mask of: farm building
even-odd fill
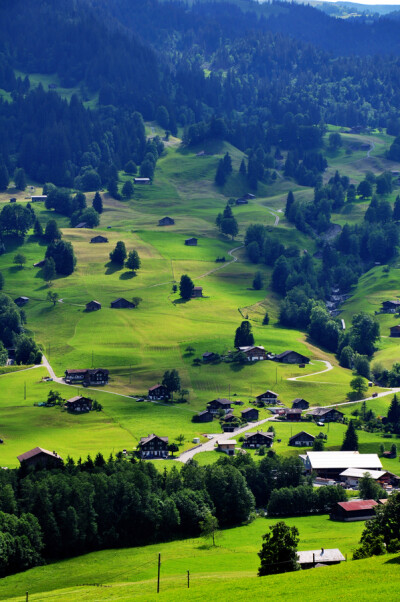
[[[243,195],[243,198],[252,200],[253,199],[257,198],[256,197],[253,193],[245,193],[247,194]]]
[[[226,441],[218,441],[218,446],[217,451],[223,452],[227,454],[229,456],[233,456],[235,453],[236,440],[230,440]]]
[[[390,301],[385,301],[382,303],[381,310],[382,313],[395,313],[400,310],[400,300],[388,300]]]
[[[17,458],[22,465],[29,467],[35,467],[50,468],[59,466],[63,461],[62,459],[55,451],[51,452],[39,447],[33,449],[18,456]]]
[[[168,399],[169,395],[167,389],[164,385],[160,384],[158,384],[149,388],[148,393],[148,398],[151,400],[159,400]]]
[[[341,481],[345,482],[347,486],[352,487],[358,487],[360,479],[367,475],[382,486],[386,485],[390,485],[397,486],[400,480],[400,478],[392,473],[384,470],[374,470],[368,471],[364,469],[348,468],[340,474]]]
[[[295,351],[287,350],[279,354],[275,355],[274,360],[282,363],[291,364],[309,364],[309,358]]]
[[[188,246],[197,246],[198,240],[197,238],[193,237],[185,240],[185,245]]]
[[[375,508],[379,505],[375,500],[369,499],[371,500],[358,500],[347,502],[337,502],[332,511],[329,517],[333,520],[339,520],[348,522],[364,520],[368,520],[375,517]]]
[[[94,385],[104,385],[108,383],[109,371],[106,369],[96,368],[98,369],[75,369],[65,370],[65,375],[64,379],[66,384],[83,383],[83,386]]]
[[[304,456],[300,456],[304,464],[305,470],[307,473],[313,472],[318,476],[325,478],[333,478],[338,481],[342,472],[348,468],[358,468],[366,470],[382,470],[382,464],[377,454],[361,454],[356,451],[323,451],[319,452],[309,451]]]
[[[239,347],[239,350],[245,354],[247,358],[248,361],[257,361],[266,360],[266,355],[265,348],[262,346],[245,346],[243,347]]]
[[[315,436],[312,435],[304,431],[302,431],[298,433],[289,438],[289,445],[291,446],[310,447],[312,446],[315,439]]]
[[[213,352],[204,352],[202,356],[203,362],[209,362],[214,360],[215,358],[215,353]]]
[[[271,390],[267,390],[266,392],[257,396],[256,395],[256,400],[260,402],[271,403],[275,403],[278,401],[279,395]]]
[[[167,458],[168,454],[168,437],[160,437],[154,434],[150,434],[146,437],[141,437],[139,444],[139,449],[140,455],[142,459],[147,458]]]
[[[285,408],[284,411],[284,416],[285,414],[287,420],[290,421],[300,421],[302,412],[301,408],[297,408],[293,409],[289,408]]]
[[[339,549],[326,549],[322,548],[318,550],[301,551],[297,552],[298,562],[302,569],[312,568],[316,566],[325,566],[338,564],[346,560],[346,559],[340,551]]]
[[[95,300],[92,300],[86,304],[86,311],[96,311],[101,309],[101,303]]]
[[[35,196],[31,196],[31,202],[45,202],[47,199],[47,195],[33,195]]]
[[[198,298],[203,296],[203,291],[202,287],[198,286],[195,286],[193,289],[192,293],[191,298]]]
[[[390,327],[390,337],[400,337],[400,325],[395,325],[397,326]]]
[[[309,402],[304,399],[300,398],[297,398],[293,400],[292,405],[292,409],[300,409],[304,410],[309,408]]]
[[[315,420],[323,422],[342,422],[344,417],[343,413],[332,407],[325,408],[319,407],[307,413],[307,416],[312,416]]]
[[[194,416],[193,421],[203,423],[208,422],[212,422],[214,417],[213,413],[209,410],[205,410],[201,412]]]
[[[207,405],[208,410],[213,414],[217,414],[220,409],[223,409],[227,414],[231,407],[231,401],[227,399],[223,398],[218,398],[209,402]]]
[[[35,263],[34,265],[33,263],[33,267],[40,268],[44,266],[45,262],[44,258],[43,260],[40,261]]]
[[[87,227],[87,223],[85,222],[82,222],[78,223],[75,227],[76,229],[80,229],[85,228]]]
[[[151,182],[150,178],[144,177],[137,177],[135,178],[134,179],[134,184],[144,185],[148,184],[152,183]]]
[[[76,396],[66,401],[66,407],[68,411],[73,412],[81,413],[85,412],[89,412],[92,408],[92,399],[81,396]]]
[[[255,408],[249,408],[242,411],[241,410],[241,415],[244,420],[249,421],[257,421],[259,418],[259,411]]]
[[[235,203],[238,207],[240,205],[244,205],[248,204],[248,199],[243,197],[239,198],[238,198]]]
[[[101,235],[94,236],[96,237],[91,238],[90,243],[108,243],[108,239],[105,237]]]
[[[21,296],[15,299],[14,298],[14,302],[17,306],[21,307],[25,305],[29,300],[29,297]]]
[[[159,226],[165,226],[174,225],[175,223],[174,219],[167,216],[165,217],[160,219],[158,223]]]
[[[111,308],[135,308],[135,304],[123,298],[119,298],[111,302]]]
[[[274,436],[274,432],[270,431],[266,432],[259,431],[252,433],[245,433],[245,440],[242,447],[254,448],[258,448],[264,445],[271,448],[273,442]]]

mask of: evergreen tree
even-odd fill
[[[185,300],[189,300],[191,298],[194,287],[193,281],[191,279],[188,275],[182,275],[180,281],[179,289],[181,298]]]
[[[0,164],[0,192],[4,192],[7,190],[9,183],[9,174],[6,166],[4,163]]]
[[[224,154],[223,163],[224,171],[226,176],[230,175],[232,172],[232,161],[230,156],[228,152],[226,152],[225,156]]]
[[[14,176],[14,180],[15,186],[17,189],[22,191],[25,190],[27,184],[26,183],[26,179],[25,172],[23,168],[17,168],[15,171]]]
[[[295,199],[292,191],[290,190],[287,196],[285,211],[285,214],[286,218],[289,218],[289,213],[292,206],[295,201]]]
[[[109,193],[111,197],[119,201],[120,197],[118,190],[118,183],[117,179],[110,179],[107,185],[108,194]]]
[[[236,236],[237,236],[238,232],[238,227],[237,220],[233,217],[231,218],[223,218],[221,221],[220,229],[223,234],[230,235],[233,241]]]
[[[251,325],[249,321],[242,321],[241,325],[236,329],[234,342],[234,346],[237,348],[244,346],[250,346],[254,345],[254,337],[251,331],[252,329]]]
[[[41,224],[38,218],[36,218],[34,224],[34,234],[39,238],[41,238],[43,235],[43,229]]]
[[[93,207],[99,215],[100,214],[103,212],[103,205],[102,198],[99,192],[100,191],[96,191],[95,195],[93,199],[92,204]]]
[[[127,199],[132,198],[132,197],[134,193],[134,188],[133,184],[131,180],[126,180],[123,185],[122,190],[122,196]]]
[[[215,177],[215,181],[216,185],[221,187],[225,184],[226,180],[226,176],[224,166],[223,159],[220,159],[218,163],[217,169]]]
[[[394,205],[393,214],[393,220],[396,221],[400,221],[400,195],[397,195]]]
[[[297,549],[299,541],[299,533],[297,528],[287,526],[283,521],[279,521],[274,525],[268,528],[271,530],[263,536],[263,542],[261,550],[258,554],[262,563],[257,571],[259,576],[289,572],[299,570],[300,566],[297,561]]]
[[[168,370],[164,373],[162,383],[166,388],[172,399],[174,392],[179,391],[181,387],[181,383],[179,373],[175,368],[170,371]]]
[[[46,241],[50,243],[54,242],[56,240],[60,240],[62,236],[61,232],[58,227],[56,220],[52,219],[50,219],[47,223],[45,230],[44,236]]]
[[[129,174],[130,175],[135,175],[137,172],[137,166],[135,162],[131,160],[127,162],[124,168],[125,173]]]
[[[388,412],[387,417],[388,422],[394,425],[397,425],[400,421],[400,403],[398,402],[397,395],[395,394],[392,399]]]
[[[132,271],[135,271],[139,269],[141,264],[139,256],[136,250],[133,250],[129,252],[128,257],[126,261],[125,266]]]
[[[261,290],[261,289],[263,285],[262,275],[261,272],[257,271],[253,280],[253,288],[256,290]]]
[[[0,292],[4,287],[4,277],[2,273],[0,271]]]
[[[225,219],[234,217],[233,212],[231,207],[228,202],[224,209],[222,216]]]
[[[61,240],[56,240],[47,247],[46,254],[46,258],[53,257],[55,264],[57,273],[68,276],[74,271],[76,264],[76,257],[75,257],[72,243]]]
[[[51,256],[45,260],[45,261],[44,265],[42,269],[43,275],[44,280],[49,284],[53,281],[56,276],[56,268],[54,260]]]
[[[246,167],[245,161],[243,157],[239,169],[239,173],[243,175],[246,175],[247,172]]]
[[[358,437],[354,425],[354,421],[350,420],[349,424],[344,437],[341,449],[343,451],[358,451]]]
[[[126,259],[127,255],[125,244],[123,241],[117,241],[116,246],[112,252],[110,252],[109,256],[111,261],[118,264],[123,265]]]
[[[266,312],[265,316],[264,316],[262,324],[264,325],[268,325],[270,320],[268,312]]]

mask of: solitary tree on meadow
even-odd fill
[[[115,263],[123,265],[127,255],[125,244],[123,241],[117,241],[116,246],[112,252],[110,252],[109,256],[111,261]]]
[[[27,261],[25,256],[21,253],[19,251],[14,257],[13,262],[18,265],[22,270],[23,264]]]
[[[194,283],[188,275],[182,275],[181,278],[179,288],[181,298],[185,300],[189,300],[191,298],[194,287]]]
[[[129,270],[134,271],[138,270],[139,269],[141,264],[139,256],[136,250],[133,250],[129,252],[125,265]]]
[[[280,521],[270,527],[270,531],[263,536],[263,542],[261,550],[258,554],[261,560],[261,564],[258,570],[258,575],[261,576],[295,571],[300,569],[297,559],[297,548],[299,541],[299,533],[297,527],[289,527],[284,521]]]
[[[92,202],[92,206],[95,211],[100,214],[103,212],[103,207],[102,198],[99,192],[97,191],[95,194],[95,195]]]

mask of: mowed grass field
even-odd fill
[[[215,227],[215,218],[223,209],[229,195],[237,196],[247,191],[246,182],[238,172],[243,153],[226,143],[211,142],[190,151],[173,142],[157,163],[156,176],[152,186],[136,186],[133,200],[117,201],[104,194],[104,210],[97,233],[104,233],[110,241],[104,244],[90,244],[94,230],[70,229],[68,218],[46,210],[40,202],[33,206],[43,226],[51,216],[56,217],[65,239],[73,244],[77,260],[77,269],[70,277],[56,278],[52,286],[62,301],[54,306],[46,300],[48,288],[42,277],[42,271],[32,266],[44,257],[46,246],[29,233],[24,241],[6,240],[6,253],[0,256],[0,269],[5,279],[4,291],[14,297],[24,295],[31,298],[26,306],[27,329],[34,334],[58,376],[62,376],[66,368],[104,367],[110,369],[110,382],[107,390],[125,395],[144,395],[149,387],[161,381],[164,371],[174,368],[179,371],[183,387],[190,390],[187,404],[169,406],[142,404],[99,390],[92,394],[104,405],[104,413],[119,432],[115,436],[108,425],[104,435],[71,438],[70,445],[59,424],[40,444],[76,456],[94,452],[96,448],[106,452],[135,446],[140,437],[154,431],[172,438],[185,433],[187,447],[192,438],[202,434],[204,427],[190,422],[194,413],[205,408],[207,402],[218,396],[235,396],[246,404],[268,388],[277,391],[284,403],[289,404],[296,397],[304,397],[313,405],[327,405],[345,402],[352,374],[339,366],[333,356],[312,345],[303,332],[281,328],[278,323],[280,298],[270,290],[271,268],[248,263],[242,247],[245,230],[250,223],[263,223],[287,245],[294,244],[313,253],[316,248],[315,242],[294,229],[283,217],[287,191],[292,187],[297,198],[312,199],[312,191],[279,177],[271,186],[261,185],[256,198],[247,205],[232,208],[239,224],[239,235],[235,241],[221,235]],[[256,343],[275,353],[291,348],[312,358],[312,363],[304,369],[268,362],[241,366],[224,363],[194,366],[192,360],[207,351],[222,353],[232,350],[235,330],[243,319],[251,320]],[[109,262],[109,254],[119,239],[124,241],[128,251],[136,248],[141,258],[141,268],[136,275]],[[203,287],[203,297],[183,303],[171,288],[186,273],[192,277],[196,285]],[[231,155],[235,173],[222,191],[213,184],[217,162],[228,151]],[[14,404],[12,377],[22,391],[26,372],[0,379],[1,404]],[[25,413],[14,409],[0,424],[4,437],[14,441],[13,430]],[[109,303],[119,297],[142,297],[142,302],[137,310],[113,310]],[[18,439],[23,452],[36,438],[30,434],[27,419]],[[334,367],[332,371],[295,381],[287,379],[324,370],[321,359],[330,361]],[[259,292],[251,288],[255,271],[261,271],[265,285]],[[103,307],[99,312],[87,313],[84,304],[93,299],[100,301]],[[14,265],[13,257],[19,250],[28,258],[23,270]],[[157,221],[166,215],[175,218],[175,225],[162,228]],[[7,463],[15,465],[16,449],[6,446]],[[55,416],[59,409],[40,409],[40,419],[35,430],[36,435],[45,412]],[[192,236],[198,237],[198,247],[186,247],[183,240]],[[28,191],[14,194],[20,203],[27,203]],[[42,392],[49,386],[41,384],[33,401],[42,401]],[[0,195],[0,204],[8,202],[11,191]],[[264,327],[261,322],[267,310],[271,323]],[[74,388],[62,395],[69,398],[77,392]],[[158,131],[154,124],[148,124],[149,132]],[[388,342],[389,353],[395,353],[395,346]],[[207,156],[196,157],[199,150],[207,151]],[[220,256],[227,258],[225,263],[214,262]],[[192,355],[186,351],[189,345],[196,349]],[[347,321],[354,310],[350,307],[346,314]],[[87,193],[89,205],[94,194]],[[121,181],[126,180],[128,175],[121,173]],[[396,279],[390,285],[395,290]]]
[[[263,582],[263,597],[273,581],[277,592],[282,588],[278,585],[283,579],[285,595],[300,581],[313,579],[321,570],[275,577],[267,577],[261,580],[256,577],[259,561],[257,554],[261,547],[262,536],[277,519],[258,518],[249,525],[223,531],[217,538],[217,547],[211,547],[202,539],[193,539],[121,550],[107,550],[33,569],[26,572],[0,580],[0,599],[21,599],[28,590],[32,600],[54,600],[59,597],[71,600],[119,599],[124,600],[137,599],[152,599],[156,592],[157,557],[161,553],[161,592],[167,599],[174,599],[192,593],[198,600],[200,595],[215,597],[211,592],[214,585],[223,582],[228,589],[227,595],[222,594],[222,600],[237,599],[234,587],[244,581],[247,585],[239,590],[246,599],[251,599],[253,587],[260,596],[259,584]],[[349,561],[343,565],[358,574],[362,566],[361,561],[356,565],[351,562],[352,551],[357,545],[364,526],[364,522],[340,523],[330,521],[327,515],[289,518],[284,522],[298,528],[300,536],[299,550],[326,548],[339,548]],[[335,581],[335,566],[322,570],[326,579]],[[186,576],[189,569],[191,580],[191,588],[187,593]],[[89,584],[100,584],[104,587],[88,587]],[[385,561],[392,557],[386,556]]]

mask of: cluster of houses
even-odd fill
[[[304,365],[309,363],[309,358],[293,350],[287,350],[279,354],[268,353],[262,345],[253,345],[251,346],[242,346],[238,349],[245,354],[248,361],[256,361],[271,360],[287,364],[295,364]]]
[[[97,368],[95,369],[69,369],[65,370],[65,374],[64,379],[65,383],[70,384],[82,384],[83,386],[104,385],[108,384],[109,372],[107,369]]]

